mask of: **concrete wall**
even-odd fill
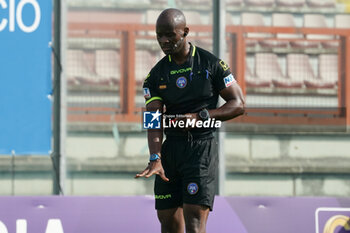
[[[310,196],[350,196],[350,134],[305,134],[299,133],[295,134],[259,133],[227,133],[224,146],[227,176],[224,189],[226,195]],[[153,195],[153,178],[136,180],[133,178],[136,173],[144,169],[148,161],[148,148],[145,132],[123,132],[117,137],[110,132],[76,132],[68,134],[66,142],[67,170],[67,179],[65,183],[65,195]],[[0,195],[49,195],[52,191],[52,165],[49,157],[36,156],[11,158],[7,156],[0,156]]]

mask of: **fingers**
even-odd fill
[[[147,167],[142,173],[136,174],[137,175],[133,178],[137,178],[145,176],[149,171],[149,170]]]
[[[149,171],[145,176],[145,178],[148,178],[155,174],[156,174],[156,172],[152,170],[153,171]]]
[[[159,175],[165,182],[169,182],[169,180],[165,175],[164,171],[160,171],[158,172],[154,170],[146,169],[141,173],[137,174],[136,175],[134,178],[138,178],[143,177],[148,178],[152,176],[153,175]]]
[[[158,174],[161,178],[163,180],[166,182],[169,182],[169,180],[165,175],[163,171],[162,173]]]

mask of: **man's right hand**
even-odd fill
[[[149,163],[147,167],[140,173],[136,174],[135,178],[138,178],[143,177],[148,178],[152,176],[153,175],[159,175],[165,182],[169,182],[169,180],[165,175],[165,173],[160,159],[158,159],[158,160],[150,162]]]

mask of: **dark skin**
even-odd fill
[[[171,55],[172,60],[178,64],[183,64],[189,56],[190,46],[185,40],[190,28],[186,27],[186,22],[182,12],[175,9],[167,9],[161,13],[157,21],[156,27],[157,39],[160,46],[166,55]],[[209,207],[200,205],[188,204],[184,203],[183,205],[175,208],[156,211],[161,224],[161,233],[183,233],[186,228],[186,233],[205,233],[207,220],[209,213]],[[209,110],[210,117],[218,120],[225,121],[236,117],[244,113],[244,99],[241,89],[237,83],[233,83],[232,85],[221,90],[219,94],[225,100],[225,104],[218,108]],[[161,155],[161,149],[163,138],[163,129],[153,130],[148,130],[148,142],[149,150],[151,154],[155,153]],[[166,176],[160,160],[149,163],[147,167],[141,172],[134,177],[136,178],[143,177],[148,178],[154,175],[159,175],[164,181],[168,182],[169,180]],[[163,112],[164,106],[162,102],[158,100],[154,100],[146,105],[147,111],[156,111]],[[186,113],[186,118],[191,119],[200,120],[198,113]]]

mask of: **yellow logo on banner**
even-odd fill
[[[229,67],[227,63],[226,63],[222,60],[220,60],[219,64],[220,64],[224,71],[227,71],[225,70],[229,69]]]
[[[342,215],[336,215],[327,220],[323,230],[323,233],[336,233],[335,231],[337,227],[342,227],[347,231],[349,231],[350,229],[350,217]]]

